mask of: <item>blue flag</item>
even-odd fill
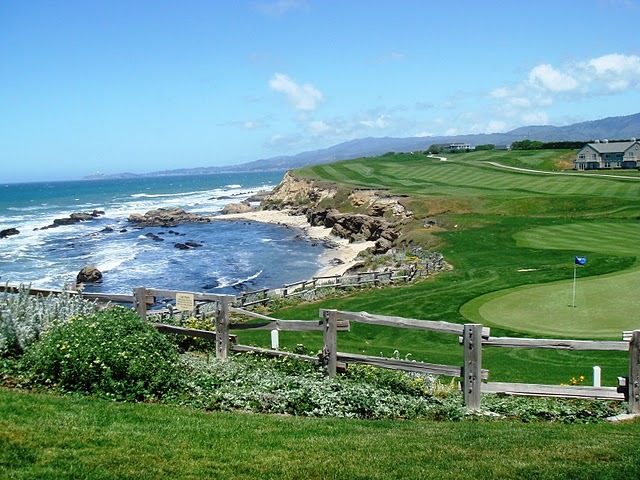
[[[587,261],[587,257],[577,256],[575,258],[575,264],[578,265],[585,265]]]

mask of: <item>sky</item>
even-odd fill
[[[370,137],[406,137],[505,132],[524,125],[561,125],[640,112],[640,0],[483,0],[226,0],[100,0],[65,1],[3,0],[0,11],[0,183],[82,178],[93,173],[141,173],[178,168],[230,165],[328,147],[352,139]]]

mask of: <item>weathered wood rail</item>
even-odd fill
[[[470,408],[475,409],[480,408],[481,394],[486,393],[496,393],[573,398],[584,398],[629,401],[629,413],[640,414],[640,330],[625,332],[624,341],[599,341],[497,337],[490,337],[490,329],[479,324],[457,324],[375,315],[364,312],[345,312],[333,310],[319,310],[328,323],[325,332],[323,353],[328,357],[326,362],[330,376],[336,373],[332,366],[339,360],[348,363],[361,363],[387,368],[395,368],[410,371],[460,377],[465,403]],[[569,350],[629,351],[629,376],[617,387],[597,387],[527,384],[483,381],[488,379],[488,371],[481,368],[483,347],[534,348]],[[366,356],[339,352],[337,346],[337,338],[330,324],[341,320],[376,325],[427,330],[436,332],[460,335],[460,342],[463,346],[463,366],[436,365]]]
[[[602,341],[500,337],[490,337],[490,328],[477,324],[459,324],[370,314],[366,312],[350,312],[320,309],[321,320],[281,320],[233,306],[239,300],[235,296],[153,289],[139,287],[130,295],[99,294],[70,291],[63,292],[102,302],[131,303],[142,319],[165,314],[166,310],[149,310],[148,306],[155,306],[157,297],[176,300],[176,311],[196,312],[201,305],[214,304],[205,315],[214,317],[214,331],[188,329],[158,322],[151,322],[160,332],[200,337],[215,341],[216,357],[224,359],[228,358],[229,351],[244,352],[258,352],[273,356],[289,356],[325,365],[330,376],[335,375],[339,365],[353,363],[426,374],[460,377],[465,404],[472,409],[480,408],[481,394],[488,393],[616,400],[629,401],[629,413],[640,414],[640,329],[623,333],[623,341]],[[482,347],[531,348],[574,350],[629,351],[629,375],[619,377],[619,387],[597,387],[488,382],[489,371],[482,368]],[[338,331],[349,331],[351,322],[391,327],[423,330],[458,335],[463,348],[462,365],[443,365],[363,355],[338,351],[337,338]],[[233,330],[257,329],[283,331],[317,331],[323,333],[324,347],[318,357],[237,344],[237,336],[228,333]],[[247,316],[263,322],[245,323],[231,323],[231,314]],[[63,293],[62,291],[30,288],[28,293],[43,296]],[[22,287],[0,286],[0,292],[18,293]]]

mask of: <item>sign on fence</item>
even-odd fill
[[[193,311],[195,307],[194,297],[194,293],[176,293],[176,306],[179,310],[186,311]]]

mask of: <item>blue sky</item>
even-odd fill
[[[397,137],[502,132],[530,123],[560,125],[640,112],[640,0],[471,1],[377,0],[120,1],[5,1],[0,3],[0,182],[75,179],[91,173],[146,172],[166,169],[235,164],[322,148],[355,138],[393,136]]]

